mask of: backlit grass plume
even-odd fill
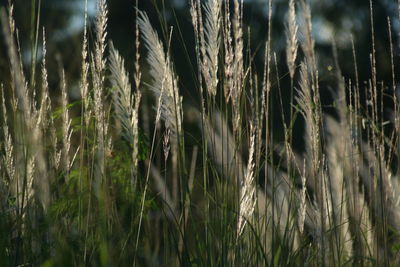
[[[298,26],[296,20],[295,0],[289,0],[289,8],[287,26],[286,34],[287,36],[286,52],[287,60],[287,64],[289,68],[289,72],[291,79],[293,79],[295,71],[295,62],[297,54],[298,47],[297,38]]]
[[[164,47],[156,32],[152,27],[147,14],[141,12],[138,22],[140,27],[145,47],[146,47],[148,52],[147,61],[150,67],[150,75],[152,79],[152,84],[150,87],[154,94],[156,99],[160,99],[161,103],[160,107],[161,113],[161,117],[164,122],[166,127],[171,130],[171,134],[175,136],[180,136],[182,129],[182,97],[179,95],[177,78],[173,70],[171,61],[167,53],[165,52]]]
[[[207,88],[210,95],[215,95],[216,93],[218,82],[218,59],[220,43],[220,35],[221,13],[221,0],[208,0],[204,5],[205,14],[206,16],[204,32],[206,38],[205,39],[206,46],[205,51],[203,66],[203,75],[206,82]]]
[[[131,145],[132,149],[133,167],[136,171],[138,159],[138,141],[139,137],[138,124],[138,112],[140,99],[141,95],[140,90],[133,94],[129,80],[129,75],[124,66],[124,61],[111,42],[110,47],[110,56],[109,60],[110,64],[111,75],[110,79],[113,87],[113,100],[116,117],[120,122],[122,126],[124,136]]]

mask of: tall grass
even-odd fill
[[[321,101],[318,56],[314,47],[312,17],[309,5],[304,1],[288,1],[286,57],[290,85],[287,89],[279,84],[280,75],[273,79],[273,58],[276,65],[272,37],[272,0],[266,1],[268,12],[264,70],[256,70],[245,33],[243,1],[190,0],[190,7],[195,43],[191,48],[196,56],[196,105],[187,105],[178,77],[189,73],[177,73],[171,48],[176,29],[171,28],[165,39],[160,37],[147,14],[136,8],[134,71],[129,73],[124,60],[107,36],[107,0],[99,0],[94,42],[88,42],[87,3],[82,44],[80,90],[82,100],[76,103],[69,101],[69,85],[61,61],[59,71],[59,107],[54,108],[49,93],[45,30],[40,30],[40,14],[33,12],[32,25],[38,25],[31,34],[32,48],[31,80],[26,79],[23,66],[11,1],[6,11],[1,9],[1,25],[7,48],[11,81],[1,81],[0,204],[0,266],[81,266],[86,265],[119,266],[131,265],[196,266],[285,266],[308,265],[318,266],[363,265],[399,265],[400,195],[399,164],[393,164],[399,157],[399,114],[391,23],[388,18],[389,47],[391,52],[393,122],[383,121],[382,87],[377,80],[373,1],[370,2],[371,30],[371,75],[364,87],[358,81],[357,52],[353,45],[355,81],[343,76],[340,70],[335,42],[332,43],[336,88],[332,94],[337,119],[325,113]],[[282,112],[284,141],[277,144],[272,113],[279,107],[270,96],[277,89],[281,99],[285,89],[290,97],[290,112]],[[302,118],[304,123],[304,152],[294,147],[293,124]],[[41,74],[35,82],[36,56],[40,34],[42,38]],[[142,96],[150,97],[154,112],[150,126],[140,110],[148,110],[148,101],[141,102]],[[389,134],[383,130],[388,123],[394,128]],[[363,89],[370,97],[363,100]]]

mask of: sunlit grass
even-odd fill
[[[12,1],[7,10],[1,10],[1,26],[7,47],[11,81],[1,81],[0,204],[0,266],[129,266],[287,266],[396,265],[400,263],[399,248],[399,232],[400,222],[398,161],[399,108],[393,89],[393,122],[382,121],[380,85],[376,79],[375,46],[371,52],[371,78],[364,86],[341,75],[334,44],[332,64],[324,67],[337,76],[332,96],[336,119],[324,113],[320,93],[320,72],[314,44],[310,7],[303,1],[288,1],[287,39],[286,48],[288,73],[279,74],[272,39],[272,1],[268,0],[268,31],[265,44],[264,69],[256,69],[244,32],[242,1],[190,0],[190,11],[195,41],[194,51],[197,72],[177,73],[171,49],[176,29],[170,27],[166,39],[153,28],[153,21],[142,11],[136,10],[134,71],[126,69],[124,60],[108,38],[107,29],[108,12],[106,0],[99,0],[92,41],[86,22],[82,39],[81,74],[79,85],[81,100],[71,103],[68,96],[70,87],[61,64],[58,70],[47,70],[45,33],[33,8],[32,28],[30,33],[18,33],[14,23]],[[31,34],[32,62],[28,79],[21,62],[18,34]],[[186,100],[179,79],[183,75],[196,76],[195,105]],[[304,152],[295,147],[293,126],[300,119],[304,124]],[[49,97],[48,72],[59,74],[59,100]],[[273,112],[282,112],[283,143],[275,141],[277,130],[273,121]],[[283,89],[290,95],[290,111],[283,111]],[[393,48],[390,44],[393,86],[395,82]],[[282,77],[290,78],[290,86],[285,89],[279,82]],[[38,46],[43,48],[41,62],[35,65]],[[353,46],[355,77],[358,77],[357,54]],[[364,89],[371,98],[364,100],[361,96]],[[383,133],[388,124],[393,131]]]

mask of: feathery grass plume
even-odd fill
[[[88,125],[90,118],[90,114],[89,105],[90,101],[89,99],[90,95],[88,93],[89,84],[88,82],[89,64],[87,60],[88,60],[88,48],[87,25],[87,0],[85,0],[85,4],[84,25],[84,29],[82,47],[82,51],[81,58],[82,56],[81,71],[80,83],[79,85],[82,102],[82,111],[81,109],[82,115],[81,113],[82,119],[82,127],[83,125],[84,120],[87,126]]]
[[[44,142],[44,136],[40,126],[37,121],[38,117],[36,112],[34,119],[30,128],[29,127],[30,135],[28,139],[28,147],[31,151],[30,155],[34,161],[34,170],[35,168],[33,184],[34,182],[35,193],[40,201],[42,205],[45,212],[49,206],[50,202],[50,177],[48,177],[48,168],[46,160],[46,156]]]
[[[49,95],[48,75],[46,65],[46,57],[47,53],[46,46],[46,33],[44,27],[42,31],[43,37],[42,52],[41,75],[41,90],[40,97],[41,97],[39,109],[36,109],[36,104],[32,103],[32,108],[35,119],[34,125],[32,125],[33,129],[32,133],[33,133],[31,142],[33,143],[33,150],[37,153],[31,156],[37,161],[31,164],[35,166],[36,172],[38,177],[49,177],[49,172],[48,163],[52,164],[51,158],[48,162],[48,154],[43,149],[43,147],[47,147],[47,144],[57,143],[53,120],[51,114],[51,101]],[[49,180],[45,180],[40,182],[39,186],[40,190],[38,191],[45,189],[44,194],[49,195],[48,188]],[[56,149],[54,146],[54,150],[49,153],[56,153]],[[47,137],[50,132],[49,138],[43,138]],[[34,95],[31,100],[34,101]]]
[[[204,27],[202,21],[202,15],[200,1],[198,0],[191,0],[190,5],[190,11],[192,23],[194,29],[195,39],[195,50],[197,62],[198,72],[197,71],[199,85],[199,89],[201,98],[201,102],[203,114],[205,117],[205,104],[203,92],[203,73],[202,73],[205,68],[202,63],[203,59],[202,57],[205,55],[204,40]]]
[[[390,165],[391,165],[397,148],[396,145],[398,142],[398,136],[395,134],[399,132],[398,129],[398,104],[396,92],[396,82],[395,73],[394,54],[393,47],[392,30],[391,21],[389,17],[387,17],[388,30],[389,36],[390,58],[391,65],[392,87],[392,96],[393,108],[391,118],[392,123],[394,126],[394,130],[391,135],[392,143],[392,145],[390,145],[389,157],[387,161],[389,166]]]
[[[202,9],[201,0],[196,0],[196,6],[193,6],[194,10],[195,9],[198,29],[198,37],[200,52],[203,59],[206,57],[206,49],[205,32],[204,27],[205,23],[203,22],[203,18]],[[201,69],[205,68],[203,67],[205,66],[201,66]],[[204,63],[204,59],[203,62],[201,63]]]
[[[315,100],[315,95],[319,93],[314,89],[316,89],[313,83],[312,78],[313,77],[310,64],[308,60],[302,62],[300,69],[300,90],[297,90],[298,94],[297,101],[301,109],[301,112],[304,117],[306,121],[306,143],[307,155],[311,155],[311,162],[315,165],[312,167],[315,167],[314,171],[318,170],[319,152],[320,137],[319,132],[320,132],[319,125],[319,112],[317,104],[319,104]]]
[[[84,11],[84,17],[83,36],[81,58],[81,71],[79,83],[79,89],[81,98],[80,131],[80,152],[79,159],[80,157],[79,168],[79,191],[83,193],[83,177],[88,173],[85,173],[85,166],[84,168],[85,161],[84,157],[86,136],[87,134],[86,130],[89,126],[91,116],[90,103],[89,84],[88,80],[89,72],[90,65],[88,61],[88,38],[87,34],[88,4],[88,0],[85,0]],[[83,224],[82,222],[84,220],[82,219],[83,209],[82,210],[83,203],[82,199],[82,195],[80,192],[78,199],[78,224],[81,228]],[[85,257],[86,255],[86,249],[85,251]]]
[[[271,134],[269,130],[270,128],[270,99],[271,81],[270,77],[271,67],[271,44],[272,22],[272,0],[268,0],[268,28],[267,39],[265,45],[264,62],[263,79],[262,83],[261,102],[261,107],[263,111],[263,115],[262,121],[265,117],[265,155],[270,154],[268,150],[269,150],[269,143]],[[266,159],[264,164],[265,174],[265,179],[268,179],[268,165]]]
[[[85,0],[84,13],[84,19],[83,36],[81,58],[81,74],[79,83],[79,87],[81,99],[81,115],[80,121],[81,125],[80,134],[80,151],[79,174],[79,191],[82,192],[83,190],[83,177],[85,176],[84,159],[86,131],[89,125],[91,116],[89,107],[90,103],[90,94],[88,93],[89,85],[88,78],[89,70],[90,66],[88,60],[88,41],[87,32],[88,0]],[[78,202],[79,226],[82,226],[82,213],[83,215],[82,206],[82,194],[79,194]]]
[[[194,29],[195,39],[195,47],[197,63],[198,71],[197,73],[201,98],[202,110],[204,111],[205,110],[205,106],[203,94],[203,85],[202,70],[205,68],[202,64],[202,54],[203,56],[205,52],[204,45],[204,40],[203,42],[204,36],[200,34],[204,34],[204,30],[199,29],[204,26],[202,25],[201,24],[201,10],[199,1],[193,0],[191,0],[190,5],[190,11],[192,23]],[[205,115],[204,113],[203,116]]]
[[[124,61],[118,52],[114,47],[112,41],[109,46],[110,49],[109,62],[111,74],[110,79],[113,89],[113,102],[116,115],[118,119],[121,123],[123,128],[123,133],[126,139],[133,145],[134,134],[132,130],[133,128],[131,124],[132,117],[134,112],[134,100],[133,95],[131,92],[131,86],[129,82],[129,75],[126,70],[124,65]]]
[[[108,10],[106,0],[97,0],[97,11],[98,13],[96,17],[96,37],[95,50],[94,59],[96,64],[95,65],[97,72],[103,74],[105,67],[105,61],[104,54],[106,46],[106,42],[107,32],[106,30],[107,26],[108,14]]]
[[[197,5],[198,1],[192,0],[190,2],[190,12],[192,24],[194,29],[195,37],[195,45],[197,62],[199,70],[203,69],[201,67],[201,54],[200,49],[201,51],[200,45],[201,47],[199,24],[200,24],[199,19],[199,11],[201,14]],[[199,77],[198,79],[200,84],[200,85],[202,84],[201,72],[199,71],[198,73]],[[203,89],[201,85],[200,88],[201,91]]]
[[[307,184],[305,171],[306,169],[306,162],[304,159],[303,168],[303,172],[301,176],[302,185],[300,201],[300,205],[298,215],[299,213],[298,220],[300,234],[303,234],[304,228],[304,224],[306,215],[307,201],[306,203]]]
[[[297,38],[298,26],[296,20],[295,0],[289,0],[289,6],[288,19],[286,29],[286,33],[287,39],[286,48],[287,64],[289,69],[289,73],[292,80],[294,78],[295,68],[295,64],[297,53],[298,47]]]
[[[106,60],[104,56],[106,45],[107,29],[107,19],[108,11],[107,7],[106,0],[98,0],[97,4],[98,12],[96,19],[96,33],[95,52],[92,58],[92,71],[93,79],[94,101],[94,113],[95,113],[98,142],[100,147],[104,147],[105,138],[105,134],[107,131],[107,126],[105,120],[104,93],[104,84],[105,74]]]
[[[16,152],[17,157],[15,158],[16,170],[20,170],[18,175],[19,179],[24,179],[25,175],[23,174],[24,170],[26,175],[28,157],[33,156],[36,160],[35,164],[36,168],[36,178],[34,182],[37,189],[36,193],[44,209],[46,210],[50,201],[48,179],[46,175],[46,165],[44,153],[42,145],[42,135],[39,128],[38,121],[38,115],[34,101],[29,97],[36,94],[30,94],[24,73],[22,68],[22,64],[20,54],[14,39],[15,31],[16,31],[12,12],[14,8],[10,4],[9,9],[8,20],[7,20],[5,11],[1,9],[0,18],[3,26],[3,30],[5,37],[7,50],[10,62],[10,67],[12,82],[11,88],[16,92],[17,100],[13,101],[16,106],[17,111],[15,125],[21,125],[22,127],[16,136],[14,142],[21,144]],[[24,152],[27,147],[30,155]],[[22,180],[16,183],[23,184]]]
[[[169,155],[170,149],[170,141],[169,143],[170,135],[170,129],[167,129],[165,133],[164,132],[163,144],[163,148],[165,163],[167,160]]]
[[[131,145],[133,150],[132,153],[133,168],[134,176],[136,176],[136,172],[138,161],[138,150],[139,142],[138,119],[139,105],[141,94],[139,89],[135,95],[131,91],[131,86],[129,82],[128,74],[124,66],[124,61],[114,47],[112,43],[110,43],[110,57],[109,61],[110,63],[111,77],[110,77],[112,85],[114,89],[113,94],[113,99],[114,107],[117,119],[121,122],[123,129],[123,134]]]
[[[310,90],[307,94],[307,103],[309,104],[313,103],[314,107],[315,108],[311,109],[313,119],[308,121],[313,124],[313,130],[311,133],[311,140],[314,142],[315,154],[320,147],[320,129],[321,119],[322,113],[320,105],[319,86],[317,65],[315,56],[314,45],[314,40],[312,36],[312,27],[310,6],[303,0],[301,0],[302,12],[301,11],[302,25],[302,30],[304,37],[302,43],[301,43],[303,51],[305,55],[305,59],[303,62],[303,67],[307,65],[307,69],[303,68],[301,76],[300,81],[301,90],[305,93],[305,91]],[[308,76],[307,80],[309,80],[307,83],[305,82],[306,76]],[[316,153],[314,159],[317,159],[317,154]]]
[[[182,97],[179,95],[177,78],[172,68],[172,64],[168,55],[164,51],[163,45],[158,37],[158,35],[152,27],[148,17],[144,12],[140,12],[139,20],[138,21],[142,34],[144,44],[148,51],[147,61],[150,66],[150,74],[153,83],[151,89],[158,100],[161,95],[160,115],[165,124],[165,126],[171,130],[171,135],[176,138],[182,135]]]
[[[232,37],[232,24],[230,20],[230,4],[228,0],[225,0],[223,20],[224,24],[223,30],[224,54],[224,83],[223,81],[224,86],[224,90],[225,100],[227,104],[232,96],[232,91],[234,79],[234,57],[235,59],[234,51],[234,47]]]
[[[313,68],[317,66],[315,66],[314,45],[315,43],[312,37],[312,29],[311,12],[309,4],[306,3],[305,0],[301,0],[301,11],[302,9],[301,16],[301,31],[303,35],[303,39],[301,43],[301,46],[306,58],[312,66]],[[316,67],[315,69],[312,69],[312,72],[316,71]]]
[[[8,183],[12,184],[12,182],[15,178],[14,152],[13,141],[11,135],[9,131],[8,122],[7,111],[5,103],[4,90],[2,83],[1,85],[2,107],[3,122],[2,126],[3,130],[4,145],[5,153],[3,156],[3,162],[5,163],[5,167],[8,177]]]
[[[306,154],[311,156],[313,160],[315,158],[316,140],[312,139],[315,137],[315,118],[313,114],[314,110],[313,109],[313,104],[312,87],[309,75],[309,68],[307,63],[303,61],[300,66],[300,89],[297,90],[298,94],[296,100],[300,108],[300,111],[306,121],[306,135],[305,139],[306,143]]]
[[[36,168],[35,163],[35,159],[32,155],[32,157],[30,157],[27,163],[27,172],[26,177],[27,175],[26,188],[26,195],[25,205],[27,206],[33,197],[34,195],[34,181]]]
[[[136,90],[140,91],[139,90],[141,82],[142,72],[141,74],[140,63],[140,56],[141,58],[140,49],[140,34],[138,20],[138,0],[136,0],[136,8],[135,15],[136,19],[135,26],[135,59],[134,66],[135,70],[134,74],[134,78]]]
[[[307,65],[309,76],[310,83],[308,88],[312,89],[311,90],[311,97],[312,102],[307,103],[312,103],[316,106],[313,110],[314,121],[312,122],[317,125],[315,125],[315,131],[313,132],[314,136],[312,136],[314,142],[317,142],[318,148],[320,143],[319,132],[319,125],[321,122],[321,118],[322,114],[320,104],[319,93],[319,89],[318,72],[317,65],[314,48],[315,42],[312,36],[312,27],[311,12],[309,4],[304,1],[306,0],[301,0],[301,6],[302,10],[301,15],[301,30],[303,34],[303,38],[301,46],[306,59],[302,63]],[[304,71],[302,76],[304,79]]]
[[[200,0],[191,0],[191,11],[192,23],[194,27],[195,31],[196,45],[196,52],[198,72],[198,78],[201,98],[201,102],[203,114],[205,117],[205,104],[203,82],[203,78],[206,83],[207,91],[210,95],[210,74],[209,57],[208,53],[209,39],[206,44],[205,30],[204,27],[207,22],[208,18],[206,15],[206,23],[203,22],[202,5]]]
[[[330,174],[330,193],[333,204],[333,208],[332,220],[335,224],[336,239],[335,243],[340,244],[341,252],[339,253],[348,257],[353,256],[357,253],[355,250],[363,249],[360,241],[358,246],[351,235],[357,235],[350,226],[352,220],[351,215],[351,211],[355,207],[350,205],[351,198],[355,199],[359,197],[359,190],[352,190],[353,183],[357,183],[356,179],[352,178],[356,172],[353,167],[348,158],[353,158],[353,154],[357,149],[352,141],[352,114],[349,112],[353,112],[350,99],[350,108],[347,107],[346,98],[346,85],[340,69],[335,40],[332,41],[333,54],[335,66],[337,82],[337,90],[334,96],[335,100],[338,105],[337,112],[339,116],[339,123],[329,117],[326,117],[324,125],[329,135],[327,139],[331,141],[326,146],[325,153],[328,157],[329,170]],[[351,84],[348,86],[351,88]]]
[[[195,0],[190,0],[190,12],[193,28],[194,26],[195,36],[197,38],[199,38],[199,21],[198,10],[197,1]],[[199,49],[199,41],[200,40],[196,39],[196,49]]]
[[[48,129],[49,125],[49,119],[48,117],[51,110],[51,102],[49,96],[48,74],[46,66],[46,57],[47,53],[46,46],[46,41],[45,30],[43,27],[43,37],[42,52],[41,75],[41,80],[42,84],[41,91],[41,101],[38,118],[38,123],[41,127],[42,131],[44,132]]]
[[[254,173],[254,169],[255,165],[254,161],[255,143],[255,130],[251,124],[250,129],[251,134],[250,139],[250,147],[248,163],[246,173],[243,180],[241,180],[240,191],[239,215],[237,229],[237,237],[239,238],[243,232],[247,222],[251,220],[256,204],[256,187]]]
[[[104,83],[105,77],[106,59],[104,55],[106,46],[107,26],[107,18],[108,12],[106,0],[98,0],[97,4],[96,33],[95,50],[91,60],[91,68],[93,87],[93,105],[96,130],[96,150],[95,155],[96,159],[94,176],[95,178],[94,182],[95,194],[99,197],[101,185],[104,179],[105,169],[106,138],[108,130],[108,123],[106,120],[106,112],[104,92]]]
[[[28,96],[28,91],[26,79],[22,69],[22,64],[19,57],[16,43],[14,39],[15,31],[15,23],[13,17],[13,7],[11,4],[9,7],[8,20],[4,9],[1,10],[0,17],[3,31],[5,38],[7,51],[10,63],[10,68],[12,83],[12,88],[16,94],[18,100],[16,100],[18,108],[27,119],[27,122],[32,121],[28,119],[31,117],[31,107],[30,102]]]
[[[60,167],[61,161],[62,151],[57,149],[57,144],[58,142],[56,134],[55,128],[52,128],[51,134],[52,138],[51,138],[53,141],[51,145],[53,153],[52,157],[51,162],[55,170],[58,170]]]
[[[371,60],[372,82],[373,95],[375,96],[373,99],[375,99],[374,104],[375,109],[375,113],[377,113],[377,101],[376,96],[378,88],[377,87],[376,59],[376,55],[375,34],[375,29],[373,7],[373,1],[369,0],[370,11],[371,29],[371,36],[372,50],[370,56]]]
[[[315,193],[315,201],[318,206],[319,218],[316,218],[320,226],[315,233],[317,237],[319,256],[320,262],[326,262],[325,231],[326,210],[325,181],[327,175],[326,170],[326,163],[323,158],[321,144],[320,131],[321,123],[320,116],[322,116],[319,101],[318,82],[317,74],[313,70],[315,65],[309,62],[314,58],[309,59],[306,55],[306,59],[301,63],[300,72],[300,89],[297,89],[298,94],[296,100],[300,108],[300,112],[305,120],[305,136],[307,165],[310,170],[308,182],[310,187]],[[311,55],[309,56],[313,57],[313,51],[310,51]]]
[[[70,162],[70,154],[72,130],[71,127],[72,120],[70,119],[68,107],[68,94],[66,86],[65,74],[64,69],[61,69],[60,72],[61,78],[61,82],[60,87],[61,85],[62,103],[63,110],[62,119],[62,127],[63,131],[62,138],[63,145],[62,152],[62,161],[64,165],[64,169],[67,175],[67,177],[71,167]]]
[[[206,18],[204,29],[205,37],[206,55],[204,55],[202,72],[203,72],[203,76],[207,85],[208,93],[213,96],[215,96],[217,91],[218,81],[218,59],[220,43],[220,33],[221,11],[221,0],[208,0],[204,5],[204,7]]]
[[[144,46],[148,49],[147,60],[150,67],[149,73],[152,80],[152,84],[150,88],[158,102],[156,120],[156,126],[160,118],[164,121],[165,127],[171,131],[172,143],[178,145],[184,145],[179,141],[183,141],[182,130],[182,97],[179,95],[177,79],[174,73],[170,59],[167,53],[165,53],[162,43],[158,37],[158,35],[152,27],[149,19],[146,13],[140,11],[138,19],[138,23],[144,43]],[[144,207],[150,171],[150,166],[149,166],[146,177],[146,181],[143,195],[141,203],[141,209],[140,214],[135,249],[135,255],[136,255],[138,247]],[[150,156],[150,160],[153,157],[156,132],[154,130]],[[173,169],[176,171],[177,167]]]
[[[233,74],[234,72],[233,86],[231,90],[232,99],[232,103],[234,107],[233,117],[234,132],[237,134],[240,128],[240,123],[241,117],[240,110],[241,99],[243,88],[244,66],[244,60],[243,51],[244,47],[243,42],[242,16],[243,8],[243,0],[238,1],[234,1],[233,29],[234,43],[234,59]]]
[[[309,144],[307,154],[312,156],[311,157],[313,165],[313,175],[315,178],[319,170],[320,156],[320,151],[321,145],[320,134],[321,118],[322,114],[320,105],[318,73],[314,51],[314,41],[312,37],[312,27],[310,6],[303,0],[301,2],[302,10],[301,14],[302,22],[302,30],[304,37],[302,43],[301,43],[305,58],[301,65],[300,78],[300,86],[298,99],[302,114],[305,118],[307,126],[306,127],[307,135],[306,139],[312,142]]]

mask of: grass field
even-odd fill
[[[364,83],[358,80],[357,52],[353,45],[354,80],[341,74],[335,46],[332,42],[334,88],[331,93],[333,115],[324,112],[320,91],[320,68],[312,34],[312,14],[306,1],[288,0],[286,56],[287,73],[277,74],[277,61],[272,44],[272,0],[265,0],[268,13],[263,69],[256,69],[246,37],[248,29],[244,25],[242,1],[189,0],[195,47],[186,47],[195,54],[195,72],[177,73],[170,47],[177,29],[164,25],[168,31],[163,36],[153,28],[153,22],[146,13],[136,9],[134,69],[127,71],[124,59],[107,36],[107,0],[99,0],[92,41],[88,35],[90,24],[86,23],[82,39],[82,53],[75,56],[81,59],[80,101],[69,101],[70,84],[61,65],[55,70],[47,68],[45,28],[37,27],[30,33],[19,33],[14,21],[12,3],[1,11],[1,28],[8,54],[10,80],[1,80],[0,139],[0,266],[343,266],[400,266],[400,258],[399,101],[396,95],[396,78],[391,22],[388,18],[391,81],[384,104],[382,83],[377,79],[373,2],[370,2],[371,30],[370,79]],[[40,56],[27,68],[22,64],[18,35],[32,34],[32,57]],[[191,101],[186,100],[179,79],[184,75],[195,76],[196,84]],[[49,97],[48,71],[60,76],[56,97]],[[294,125],[300,122],[303,126],[302,141],[304,150],[294,146]],[[282,131],[278,133],[271,112],[281,113]],[[282,75],[290,79],[290,86],[280,86],[279,81]],[[384,112],[390,112],[391,121],[385,120]],[[289,110],[284,110],[284,101],[289,101]],[[283,141],[277,141],[274,135],[281,135]],[[280,102],[273,99],[272,94],[279,96]]]

